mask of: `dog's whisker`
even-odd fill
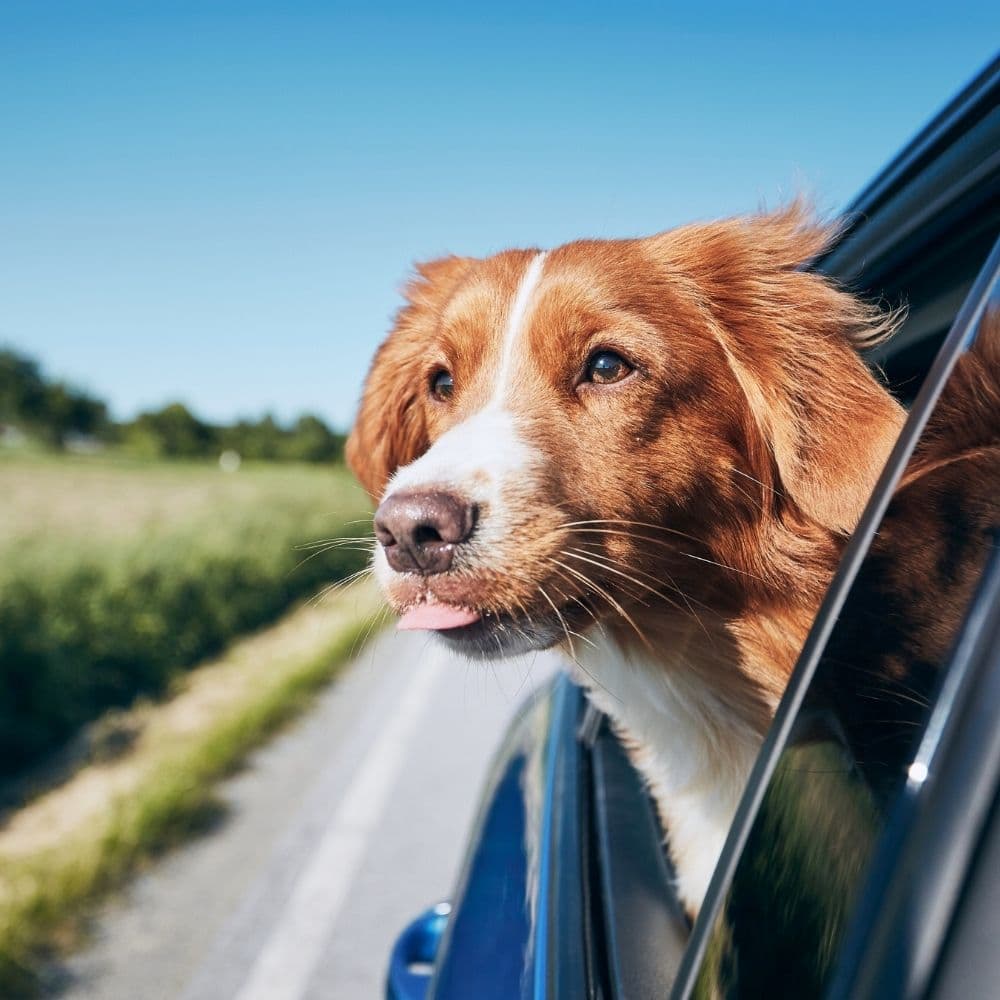
[[[310,606],[318,606],[327,599],[353,582],[373,572],[369,565],[342,579],[324,587],[312,598],[306,603]]]
[[[655,587],[630,578],[608,562],[592,563],[604,571],[613,573],[624,578],[631,586],[615,585],[623,594],[647,608],[651,606],[648,598],[654,598],[679,611],[685,610],[677,601],[663,591],[659,586]],[[582,559],[584,555],[577,550],[564,550],[563,554],[569,557]],[[612,581],[605,581],[610,587]]]
[[[643,571],[633,567],[633,571],[654,582],[657,586],[642,585],[648,590],[678,610],[682,610],[677,602],[661,592],[660,588],[666,585],[681,598],[687,611],[695,620],[707,638],[712,641],[710,633],[702,620],[695,610],[693,604],[697,603],[703,610],[710,611],[709,607],[703,603],[695,600],[685,593],[668,574],[664,573],[665,581],[662,581]],[[619,572],[610,562],[610,558],[601,553],[591,553],[586,553],[606,563],[609,570]],[[568,550],[578,552],[580,550]]]
[[[633,577],[629,578],[636,584],[647,590],[658,594],[660,588],[664,586],[665,582],[683,596],[682,592],[670,580],[669,576],[665,575],[666,580],[655,577],[649,573],[635,567],[631,567],[633,573],[636,573],[650,581],[652,585],[642,583]],[[608,568],[613,570],[621,575],[626,575],[617,569],[611,558],[603,552],[597,552],[589,550],[573,549],[567,549],[563,552],[576,552],[600,560],[606,564]],[[597,544],[585,542],[582,544]]]
[[[372,555],[374,550],[370,547],[352,546],[343,546],[330,544],[317,548],[307,556],[298,562],[288,573],[289,576],[314,558],[321,556],[335,550],[358,552],[367,555]],[[301,546],[297,548],[306,548],[306,546]]]
[[[356,545],[363,545],[370,549],[374,548],[377,543],[372,536],[335,536],[330,538],[303,543],[293,546],[297,550],[309,550],[326,546],[331,548],[336,547]]]
[[[570,549],[563,550],[562,554],[572,558],[576,558],[589,563],[599,568],[616,574],[631,583],[640,588],[640,592],[644,594],[653,594],[661,597],[655,589],[619,569],[608,562],[598,561],[587,554],[582,554],[579,550]]]
[[[570,628],[569,633],[588,645],[593,649],[599,649],[596,643],[584,634],[571,629]]]
[[[572,636],[576,636],[582,640],[587,641],[584,636],[570,629],[563,615],[544,589],[540,584],[538,589],[552,607],[560,622],[566,636],[571,661],[581,672],[587,676],[592,683],[603,690],[610,697],[620,702],[620,699],[603,684],[580,662],[573,644]]]
[[[611,524],[632,525],[651,529],[678,536],[702,544],[701,540],[689,534],[665,526],[648,523],[617,519],[594,519],[589,521],[571,522],[563,524],[560,528],[574,528],[578,531],[587,531],[598,533],[603,530],[609,533],[616,533],[609,529],[588,528],[587,525]],[[678,555],[706,563],[766,582],[763,578],[746,570],[672,547]],[[641,536],[631,532],[623,532],[619,534],[641,541],[667,546],[670,544],[660,540]]]
[[[543,587],[539,583],[538,590],[551,606],[565,633],[572,657],[576,661],[576,655],[570,635],[570,631],[564,617],[558,607],[551,599]]]
[[[654,650],[644,633],[618,601],[605,589],[581,572],[559,560],[553,560],[569,573],[579,578],[584,585],[596,591],[599,595],[603,596],[632,628],[643,643],[652,653]]]
[[[583,610],[590,616],[594,623],[599,625],[600,621],[595,611],[591,608],[578,597],[575,597],[572,592],[578,590],[578,583],[558,566],[550,561],[548,568],[568,584],[571,593],[567,594],[561,590],[557,589],[557,593],[567,604],[575,600]],[[555,584],[550,582],[550,586],[555,587]]]
[[[785,498],[784,492],[765,483],[761,480],[742,470],[734,466],[730,466],[730,471],[747,479],[753,482],[769,492],[780,498]]]
[[[559,562],[549,559],[549,567],[554,573],[568,584],[571,591],[578,589],[581,580],[585,591],[600,590],[599,584],[573,568]],[[574,599],[589,616],[596,627],[603,632],[603,624],[597,612],[586,603],[577,598],[567,595],[560,590],[559,595],[568,602]],[[602,591],[601,596],[610,603],[610,595]],[[574,575],[570,576],[567,570],[571,571]],[[628,594],[633,597],[636,595]]]
[[[590,529],[584,528],[577,530],[599,533],[620,534],[635,540],[669,547],[679,556],[707,563],[743,575],[752,577],[766,583],[763,578],[749,571],[705,557],[679,549],[664,541],[635,535],[629,532],[617,532],[610,529]],[[605,523],[617,523],[609,521]],[[620,523],[630,523],[628,522],[616,522]]]
[[[557,594],[566,603],[574,602],[589,616],[593,624],[603,633],[603,626],[600,618],[594,609],[587,603],[579,597],[574,597],[572,593],[568,594],[556,587]],[[550,563],[548,568],[569,585],[570,591],[575,591],[578,583],[558,566]],[[550,586],[555,587],[555,584],[550,582]]]
[[[577,528],[590,525],[603,525],[608,524],[641,527],[688,539],[702,545],[702,540],[690,534],[668,526],[645,522],[622,519],[591,519],[564,523],[558,527],[563,528]]]
[[[729,484],[733,488],[759,511],[762,512],[765,510],[763,499],[755,496],[734,482]]]
[[[382,627],[388,619],[387,615],[391,614],[391,608],[384,604],[370,619],[361,636],[355,640],[352,646],[351,657],[353,659],[357,655],[358,651],[365,646],[376,629]]]
[[[767,582],[765,579],[757,574],[715,560],[685,552],[678,553],[687,558],[702,562],[755,579],[763,583]]]
[[[602,559],[599,567],[622,576],[628,581],[641,588],[641,592],[653,595],[679,611],[687,610],[711,644],[715,644],[712,635],[700,617],[695,611],[685,593],[671,581],[668,585],[679,595],[684,602],[685,608],[659,589],[664,585],[648,574],[635,570],[655,582],[657,586],[653,587],[625,574],[614,566],[604,557],[599,554],[593,553],[596,559]],[[584,554],[577,550],[564,550],[564,555],[573,556],[576,552],[576,558],[583,558]],[[644,604],[638,595],[632,594],[630,596]],[[594,562],[598,566],[595,560],[586,560]],[[596,621],[596,616],[592,615]]]
[[[344,551],[349,552],[355,552],[367,555],[371,555],[374,550],[372,547],[356,545],[341,546],[335,545],[324,545],[324,546],[316,548],[303,558],[296,568],[304,564],[314,558],[332,552]]]

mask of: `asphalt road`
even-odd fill
[[[420,633],[388,633],[369,647],[305,718],[253,756],[244,770],[220,789],[226,812],[212,831],[156,863],[95,918],[89,945],[52,971],[51,995],[78,1000],[308,1000],[380,997],[388,952],[397,932],[425,907],[450,895],[485,771],[510,716],[529,690],[557,668],[552,654],[494,665],[469,663],[451,657]]]

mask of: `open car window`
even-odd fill
[[[1000,244],[990,256],[921,389],[909,419],[817,619],[751,780],[674,987],[674,997],[818,997],[829,990],[857,922],[879,887],[870,883],[904,789],[927,778],[920,750],[988,559],[997,550],[1000,525],[1000,293],[997,289]]]

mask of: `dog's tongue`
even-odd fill
[[[397,627],[401,630],[446,630],[471,624],[482,618],[479,612],[465,608],[433,601],[416,605],[405,612],[399,620]]]

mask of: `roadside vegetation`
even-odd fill
[[[350,581],[362,572],[369,553],[370,505],[341,462],[344,438],[310,415],[284,427],[269,417],[225,426],[206,424],[178,403],[116,423],[101,400],[43,375],[34,361],[0,349],[0,997],[32,996],[45,958],[73,944],[91,907],[151,857],[204,827],[218,807],[212,789],[254,748],[325,685],[378,624],[374,589]]]
[[[144,703],[119,716],[116,724],[136,734],[127,750],[115,759],[93,764],[16,813],[0,832],[0,997],[33,996],[39,987],[38,970],[47,958],[76,942],[83,918],[101,898],[149,859],[205,826],[217,806],[213,786],[273,731],[306,705],[378,626],[382,607],[371,584],[355,584],[322,602],[311,602],[288,615],[281,623],[235,645],[227,654],[172,682],[171,698],[156,705]]]
[[[112,706],[127,706],[139,695],[158,697],[178,675],[242,634],[268,623],[295,602],[361,569],[365,556],[363,543],[336,540],[367,533],[368,500],[343,467],[246,463],[238,472],[225,473],[215,464],[147,462],[115,456],[0,456],[0,776],[16,773],[71,737],[84,724]],[[322,548],[303,548],[324,539]]]
[[[0,446],[89,451],[113,448],[149,458],[216,458],[225,450],[249,460],[311,462],[332,462],[342,460],[345,436],[333,430],[316,414],[304,414],[292,423],[282,424],[269,414],[255,420],[242,419],[229,424],[214,424],[197,416],[180,402],[170,403],[158,409],[144,411],[131,420],[117,421],[111,417],[107,403],[83,390],[45,374],[35,360],[20,351],[0,345]]]

